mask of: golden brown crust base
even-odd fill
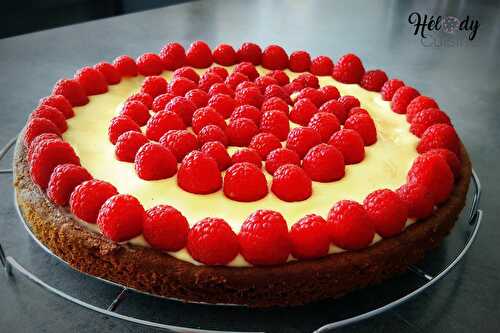
[[[242,304],[259,307],[299,305],[323,299],[339,297],[353,290],[377,283],[407,270],[408,266],[422,259],[426,251],[438,246],[444,237],[448,234],[464,205],[471,175],[471,164],[465,148],[461,148],[462,167],[461,176],[449,200],[427,219],[411,226],[398,236],[385,239],[366,249],[333,254],[318,260],[292,262],[275,267],[245,267],[241,268],[198,266],[177,259],[165,253],[149,248],[113,243],[105,238],[82,227],[66,213],[64,209],[51,203],[43,192],[31,180],[26,159],[26,148],[18,141],[14,161],[14,184],[18,202],[26,220],[39,240],[56,255],[78,270],[133,288],[154,294],[189,301],[213,303]]]

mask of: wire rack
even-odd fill
[[[476,171],[472,171],[472,188],[469,192],[467,208],[462,214],[457,223],[462,224],[461,230],[454,229],[453,233],[462,232],[461,239],[454,256],[446,263],[437,268],[435,273],[430,273],[425,269],[418,266],[411,266],[409,272],[400,283],[404,285],[408,283],[404,279],[419,280],[401,294],[392,299],[374,305],[364,309],[359,313],[354,310],[346,312],[341,319],[322,318],[317,325],[313,327],[314,332],[325,332],[370,318],[392,309],[404,303],[420,294],[446,276],[462,259],[469,249],[475,239],[481,223],[483,212],[478,208],[481,194],[481,187]],[[185,303],[144,293],[113,282],[79,272],[92,280],[117,288],[117,293],[116,291],[103,307],[69,294],[79,294],[77,290],[64,291],[46,282],[19,262],[16,258],[16,254],[7,255],[0,243],[0,261],[9,280],[16,274],[21,275],[47,291],[77,305],[100,314],[129,322],[145,327],[180,333],[187,332],[207,333],[214,332],[254,332],[263,330],[248,330],[248,327],[255,327],[255,323],[247,326],[243,322],[239,330],[195,328],[185,322],[180,325],[168,324],[158,320],[152,320],[138,315],[119,313],[118,308],[127,302],[137,302],[136,294],[147,298],[145,302],[156,302],[170,302],[170,311],[178,307],[186,307]],[[219,305],[207,305],[198,303],[189,305],[196,307],[204,307],[200,310],[213,314],[216,307],[219,314],[223,318],[227,315],[238,315],[233,311],[236,307],[245,313],[244,317],[255,310],[237,306]],[[37,239],[23,217],[16,202],[15,206],[21,222],[27,232],[36,243],[51,256],[64,263],[69,267],[63,260],[56,256],[43,244]],[[9,152],[16,142],[16,138],[12,138],[0,151],[0,161]],[[12,169],[0,169],[0,174],[12,175]],[[365,295],[373,290],[369,288],[360,292],[364,294],[363,299],[370,298]],[[295,312],[291,315],[300,315],[300,310],[289,310]],[[279,309],[280,317],[288,310]],[[272,316],[272,312],[266,312],[265,316]],[[341,299],[328,303],[344,301]]]

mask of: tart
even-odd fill
[[[383,70],[367,70],[355,54],[346,54],[335,63],[327,56],[311,57],[305,50],[287,54],[282,47],[272,44],[263,50],[255,43],[245,43],[237,50],[225,43],[212,50],[204,41],[194,41],[187,50],[178,43],[167,43],[158,54],[146,53],[134,60],[129,55],[78,70],[73,78],[60,80],[32,113],[19,138],[14,159],[14,185],[20,209],[38,239],[54,253],[76,269],[147,293],[192,302],[234,304],[262,307],[300,305],[327,298],[335,298],[402,273],[443,241],[463,208],[471,174],[470,160],[448,116],[440,109],[436,101],[398,79],[389,79]]]

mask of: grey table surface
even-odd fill
[[[500,93],[500,6],[494,2],[434,1],[221,1],[194,2],[4,39],[0,41],[0,145],[4,144],[20,130],[39,98],[49,94],[54,83],[61,77],[70,77],[79,67],[124,54],[135,56],[147,51],[157,51],[167,41],[179,41],[186,45],[197,39],[203,39],[213,46],[225,42],[238,46],[244,41],[254,41],[262,45],[278,42],[289,51],[306,48],[312,55],[327,54],[335,59],[347,52],[357,52],[368,68],[384,68],[391,77],[399,77],[425,94],[434,97],[448,113],[467,148],[483,185],[482,208],[486,213],[478,238],[463,262],[446,279],[417,298],[376,318],[347,327],[341,331],[382,332],[391,331],[424,332],[495,332],[500,328],[500,256],[499,252],[500,226],[498,222],[500,138],[500,115],[498,104]],[[146,329],[84,310],[52,295],[20,277],[8,278],[0,271],[0,332],[141,331]],[[113,297],[115,291],[102,287],[100,283],[85,282],[74,272],[54,273],[61,264],[42,252],[21,227],[13,205],[10,175],[1,175],[0,241],[8,254],[22,257],[29,267],[38,266],[41,275],[59,283],[71,284],[74,290],[86,290],[89,298]],[[448,15],[479,20],[480,26],[474,39],[468,41],[465,32],[447,34],[441,31],[428,31],[426,40],[414,35],[407,16],[413,12],[437,16]],[[269,332],[305,332],[314,328],[301,322],[300,311],[283,312],[283,320],[268,327]],[[206,308],[197,314],[209,323],[217,311],[217,320],[232,320],[232,311]],[[7,155],[0,168],[9,167],[11,157]],[[145,300],[137,300],[145,307],[155,308]]]

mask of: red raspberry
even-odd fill
[[[206,72],[200,79],[198,85],[199,88],[207,92],[208,92],[211,87],[215,84],[219,83],[223,83],[224,81],[221,77],[217,75],[212,73]]]
[[[168,205],[159,205],[151,208],[146,211],[143,227],[143,235],[145,239],[153,248],[165,251],[176,251],[180,250],[186,246],[189,229],[189,225],[187,219],[176,209]]]
[[[178,78],[173,78],[168,85],[168,91],[175,96],[183,96],[188,92],[192,90],[197,88],[197,84],[194,82],[186,78],[182,77],[176,77]]]
[[[287,223],[281,214],[277,212],[269,210],[257,210],[246,219],[242,225],[238,237],[242,256],[250,263],[254,265],[273,265],[282,264],[286,262],[291,251],[291,247]]]
[[[100,210],[97,219],[97,225],[104,236],[113,241],[118,242],[122,242],[138,236],[142,233],[143,223],[145,216],[145,211],[138,199],[130,195],[124,194],[116,194],[105,201]]]
[[[164,110],[167,103],[175,97],[173,94],[169,93],[164,93],[166,94],[162,94],[156,97],[155,98],[152,104],[152,111],[156,113],[157,112]]]
[[[315,88],[315,89],[319,88],[319,79],[314,75],[310,73],[306,72],[299,75],[294,81],[300,82],[301,83],[307,88]]]
[[[343,103],[337,100],[332,100],[325,102],[318,110],[318,112],[323,113],[331,113],[335,115],[340,123],[344,124],[348,116],[348,110],[346,110],[346,108]]]
[[[136,154],[134,162],[136,172],[139,178],[146,180],[156,180],[169,178],[175,174],[177,170],[177,164],[175,156],[169,149],[158,143],[151,142],[143,145]]]
[[[271,133],[275,135],[282,141],[286,139],[290,130],[289,120],[287,116],[284,112],[277,110],[270,110],[272,111],[267,111],[262,114],[260,125],[260,131],[262,132]]]
[[[225,146],[220,142],[215,141],[211,141],[203,144],[201,148],[201,151],[214,159],[217,163],[219,170],[222,171],[226,170],[232,163],[231,158],[228,153]]]
[[[337,148],[342,154],[346,165],[360,163],[365,157],[364,142],[362,137],[357,131],[345,128],[340,130],[333,134],[328,143],[329,144]]]
[[[417,150],[420,154],[428,151],[432,149],[440,148],[444,148],[449,150],[453,152],[459,157],[460,145],[460,141],[453,127],[447,124],[436,124],[431,126],[422,134],[420,142],[417,146]]]
[[[340,102],[344,105],[346,111],[349,112],[352,108],[356,107],[360,107],[360,103],[358,99],[356,97],[348,95],[343,95],[345,96],[341,96],[338,100]]]
[[[291,227],[290,234],[290,238],[292,246],[292,255],[298,259],[313,259],[322,257],[328,254],[330,243],[328,232],[328,227],[325,220],[321,217],[313,213],[302,218]]]
[[[31,114],[29,118],[44,118],[49,120],[58,127],[60,132],[65,132],[68,127],[66,122],[66,118],[64,116],[57,108],[45,105],[38,106]]]
[[[225,119],[229,117],[232,113],[236,107],[236,103],[234,99],[230,96],[223,94],[218,94],[211,97],[208,102],[208,106],[213,108]]]
[[[250,62],[254,65],[258,65],[261,63],[262,53],[261,49],[257,44],[249,42],[244,42],[241,46],[237,51],[237,58],[239,62]]]
[[[206,70],[206,73],[211,73],[217,75],[224,80],[228,77],[229,74],[227,70],[223,67],[218,66],[214,66],[209,68]]]
[[[113,118],[110,122],[108,129],[108,137],[111,143],[115,144],[119,136],[124,133],[128,131],[132,131],[141,132],[141,130],[138,124],[128,116],[121,115]]]
[[[400,233],[405,226],[408,215],[408,208],[406,202],[400,199],[396,193],[388,189],[380,189],[369,194],[364,200],[363,205],[369,217],[372,222],[377,233],[384,238],[392,237]]]
[[[141,102],[137,101],[127,101],[123,106],[120,115],[127,116],[131,118],[134,121],[140,126],[144,126],[150,118],[150,114],[148,109],[146,105]]]
[[[305,156],[309,149],[321,143],[321,138],[319,134],[316,130],[308,127],[299,127],[291,130],[287,138],[286,144],[286,148],[293,150],[302,158]]]
[[[165,69],[171,71],[175,70],[183,66],[186,62],[186,56],[184,47],[180,43],[172,42],[165,45],[160,51],[159,55]]]
[[[47,189],[47,195],[52,202],[59,205],[64,206],[68,204],[70,196],[75,187],[85,181],[93,178],[88,171],[83,167],[72,164],[61,164],[56,166],[51,174]]]
[[[118,70],[112,65],[110,63],[106,62],[102,61],[104,62],[99,62],[98,64],[94,65],[94,69],[98,70],[101,74],[105,77],[107,84],[112,85],[118,84],[121,80],[122,76]]]
[[[208,96],[212,97],[219,94],[223,94],[232,97],[234,97],[234,93],[233,89],[228,86],[227,84],[223,83],[214,83],[210,88],[208,92]]]
[[[192,43],[186,53],[186,60],[189,65],[196,68],[205,68],[209,67],[213,64],[213,60],[212,53],[208,44],[201,40],[197,40]]]
[[[404,82],[402,80],[396,79],[390,79],[384,83],[380,91],[383,100],[387,101],[391,101],[396,91],[401,87],[405,86]]]
[[[72,106],[81,106],[87,104],[89,100],[83,87],[76,80],[68,79],[61,79],[54,86],[52,91],[52,95],[62,95],[70,102]]]
[[[141,86],[141,92],[148,94],[153,98],[157,97],[159,95],[163,94],[167,92],[167,82],[164,77],[158,76],[153,75],[151,76],[146,77]]]
[[[264,100],[263,96],[258,88],[244,88],[246,89],[237,90],[235,93],[235,98],[236,102],[240,105],[245,105],[245,104],[254,106],[260,108]]]
[[[256,88],[260,90],[261,90],[259,86],[254,82],[250,81],[244,81],[240,83],[239,83],[234,91],[236,92],[237,91],[248,88]]]
[[[333,71],[333,77],[338,81],[345,83],[360,83],[361,80],[365,72],[365,70],[361,61],[357,56],[351,53],[352,54],[347,54],[341,57],[335,65]]]
[[[187,249],[191,256],[197,261],[207,265],[225,265],[232,261],[238,255],[239,249],[238,238],[229,225],[225,220],[218,218],[205,218],[194,225],[189,232],[187,245]]]
[[[134,162],[135,156],[140,147],[149,142],[149,141],[142,133],[134,131],[129,131],[124,133],[119,136],[116,142],[115,149],[115,155],[118,160],[128,162]]]
[[[223,189],[225,196],[235,201],[246,202],[256,201],[266,196],[268,192],[266,178],[263,173],[258,167],[251,163],[245,162],[241,162],[232,165],[226,172],[224,179],[224,184]]]
[[[169,149],[175,156],[177,161],[181,162],[184,157],[189,153],[194,150],[198,149],[199,145],[198,139],[195,135],[190,132],[186,130],[170,130],[161,137],[159,142],[165,147]]]
[[[320,55],[313,59],[310,66],[310,72],[315,75],[319,76],[323,76],[332,75],[333,70],[334,66],[333,62],[329,57]]]
[[[426,186],[416,182],[405,184],[395,191],[401,199],[403,201],[407,204],[408,210],[408,216],[414,218],[421,219],[425,218],[429,216],[433,213],[434,201],[433,194],[427,190]]]
[[[437,149],[433,149],[426,152],[425,155],[436,155],[442,157],[447,163],[451,170],[454,175],[455,179],[459,179],[461,172],[461,162],[457,156],[456,154],[449,150],[447,149],[439,148]]]
[[[337,118],[334,114],[325,112],[319,112],[314,114],[307,125],[307,126],[312,128],[316,130],[320,134],[322,142],[328,142],[333,133],[337,132],[340,128],[340,124]]]
[[[289,61],[289,68],[294,72],[303,72],[308,71],[311,65],[311,59],[309,53],[305,51],[299,50],[301,51],[296,51],[292,53],[291,53]]]
[[[74,112],[70,103],[64,96],[60,95],[51,95],[49,96],[44,98],[39,101],[39,106],[45,105],[48,106],[54,107],[60,111],[65,117],[66,119],[70,118],[74,116]]]
[[[261,76],[255,79],[255,83],[259,88],[263,94],[264,94],[267,87],[271,85],[279,85],[278,81],[274,78],[270,76],[264,75],[266,76]]]
[[[296,102],[302,99],[310,99],[312,103],[313,102],[316,107],[321,107],[324,102],[323,97],[323,95],[318,89],[307,87],[300,91],[296,98]]]
[[[265,166],[266,170],[269,174],[273,175],[277,169],[283,165],[288,164],[300,165],[300,158],[296,152],[292,150],[285,148],[279,148],[270,152],[267,156]]]
[[[270,76],[277,80],[279,85],[283,86],[291,82],[287,74],[282,70],[274,70],[269,72],[265,75]]]
[[[353,115],[346,120],[344,127],[346,129],[351,129],[355,130],[360,134],[363,139],[364,144],[367,146],[374,144],[377,140],[377,131],[373,119],[368,115],[362,113],[358,113]]]
[[[259,154],[255,149],[251,148],[242,148],[235,151],[231,157],[232,164],[247,162],[255,165],[260,169],[262,165],[262,160]]]
[[[183,160],[178,171],[177,180],[178,186],[188,192],[198,194],[209,194],[218,191],[222,186],[222,179],[216,160],[206,154],[199,151],[191,151]]]
[[[386,81],[387,83],[388,78],[385,72],[381,70],[371,70],[369,71],[368,71],[364,74],[360,83],[360,86],[367,90],[371,91],[380,92],[382,87],[383,86]]]
[[[438,109],[434,108],[428,108],[430,109],[425,109],[416,114],[412,119],[410,129],[412,133],[419,137],[421,137],[425,130],[431,126],[437,124],[446,124],[451,125],[451,122],[449,118],[445,113]]]
[[[406,118],[409,123],[413,122],[412,121],[414,116],[418,114],[419,112],[425,109],[432,108],[439,109],[439,107],[435,100],[429,97],[425,96],[419,96],[415,98],[408,105],[406,109]]]
[[[190,125],[192,120],[193,115],[196,110],[196,106],[190,101],[186,98],[181,96],[176,96],[167,103],[164,110],[169,111],[175,113],[181,117],[185,125]]]
[[[27,147],[29,147],[33,140],[38,136],[44,133],[53,133],[60,136],[60,131],[55,124],[51,121],[45,118],[33,118],[29,120],[24,133],[24,142]]]
[[[322,92],[323,97],[323,101],[326,102],[332,100],[337,100],[340,96],[340,94],[337,88],[333,86],[329,85],[327,85],[318,89],[321,94]]]
[[[393,111],[397,113],[402,114],[406,113],[406,109],[410,102],[415,98],[421,94],[415,89],[411,87],[407,86],[403,86],[395,92],[391,101],[391,107]]]
[[[289,95],[287,93],[284,88],[278,85],[274,84],[275,85],[269,85],[265,90],[264,95],[264,99],[266,100],[277,97],[287,102],[287,104],[291,104],[291,99]]]
[[[303,201],[310,197],[312,193],[312,181],[305,171],[300,167],[294,164],[286,164],[281,166],[274,172],[271,190],[280,199],[288,202]]]
[[[170,130],[181,130],[185,129],[185,125],[181,117],[176,113],[166,110],[158,112],[151,117],[147,123],[146,132],[146,137],[151,140],[158,141],[164,134]]]
[[[101,207],[107,199],[118,193],[117,189],[111,184],[102,180],[93,179],[85,181],[76,187],[71,194],[69,203],[71,211],[76,217],[89,223],[96,223],[98,214]]]
[[[230,87],[234,90],[235,90],[240,83],[247,81],[249,81],[249,78],[245,75],[243,73],[237,72],[233,72],[226,78],[224,82]]]
[[[200,79],[200,77],[196,71],[193,68],[189,67],[183,67],[176,69],[173,73],[173,78],[182,77],[189,79],[194,82],[198,83]]]
[[[195,89],[191,90],[185,94],[185,97],[194,104],[197,109],[203,107],[207,106],[208,102],[209,96],[204,90],[198,89]]]
[[[105,78],[100,72],[93,68],[89,67],[84,67],[76,72],[75,76],[75,80],[82,86],[85,91],[87,95],[95,95],[104,93],[108,91],[108,86]]]
[[[55,140],[62,141],[61,137],[58,135],[54,133],[43,133],[38,135],[33,139],[28,147],[27,158],[28,163],[31,163],[32,159],[33,156],[37,148],[40,144],[42,141],[49,140]]]
[[[270,45],[262,52],[262,65],[264,68],[273,70],[277,69],[282,70],[287,68],[289,63],[288,56],[286,52],[281,46],[275,45]]]
[[[202,144],[206,143],[207,142],[216,141],[221,143],[225,146],[229,145],[229,141],[226,134],[223,129],[216,125],[206,125],[199,131],[198,136],[198,141]]]
[[[250,119],[246,118],[236,118],[238,119],[231,120],[228,126],[227,125],[226,133],[228,137],[230,145],[235,146],[248,146],[250,142],[254,135],[258,133],[258,128],[254,121]]]
[[[238,72],[242,73],[248,77],[250,81],[253,81],[260,76],[257,70],[254,65],[250,62],[241,62],[235,66],[234,71],[234,72]]]
[[[192,128],[195,133],[199,133],[202,128],[208,125],[215,125],[219,127],[224,130],[227,126],[223,117],[213,108],[208,106],[199,109],[194,112],[192,119]]]
[[[303,82],[295,80],[292,81],[292,82],[283,86],[287,94],[291,95],[297,92],[299,92],[306,87]]]
[[[352,116],[352,115],[359,114],[364,114],[368,116],[370,116],[367,110],[360,107],[352,107],[348,113],[348,118]]]
[[[157,75],[161,74],[163,69],[163,65],[162,61],[158,55],[153,53],[145,53],[140,56],[136,59],[137,69],[138,69],[138,73],[144,76]]]
[[[290,120],[297,124],[304,126],[308,124],[313,115],[317,113],[318,110],[314,103],[308,98],[300,98],[293,106],[290,111]]]
[[[274,150],[282,147],[279,139],[274,135],[270,133],[259,133],[254,136],[250,142],[249,147],[255,149],[259,154],[264,161],[270,152]]]
[[[348,200],[343,200],[336,203],[329,212],[327,220],[327,226],[329,227],[331,238],[334,244],[346,250],[356,250],[364,248],[371,244],[375,234],[373,225],[368,215],[363,206],[356,202]]]
[[[138,75],[138,68],[136,63],[134,59],[127,55],[123,55],[118,57],[113,61],[114,68],[115,67],[122,76],[127,77],[134,77]]]
[[[253,106],[249,105],[241,105],[234,109],[234,110],[231,115],[230,119],[231,121],[236,119],[243,118],[247,118],[252,120],[257,125],[259,125],[262,114],[262,112],[257,108]]]
[[[322,143],[311,148],[304,157],[302,166],[305,171],[313,181],[324,182],[330,182],[338,180],[344,177],[345,173],[345,167],[343,155],[338,149],[325,143]]]
[[[152,107],[153,101],[153,97],[146,93],[140,92],[134,94],[129,96],[126,101],[126,102],[136,100],[134,101],[139,101],[146,105],[149,108],[147,109],[151,109]]]
[[[270,98],[265,100],[262,105],[261,108],[262,112],[274,110],[278,110],[283,112],[286,114],[290,113],[289,112],[289,107],[287,103],[282,99],[278,97],[272,97]]]

